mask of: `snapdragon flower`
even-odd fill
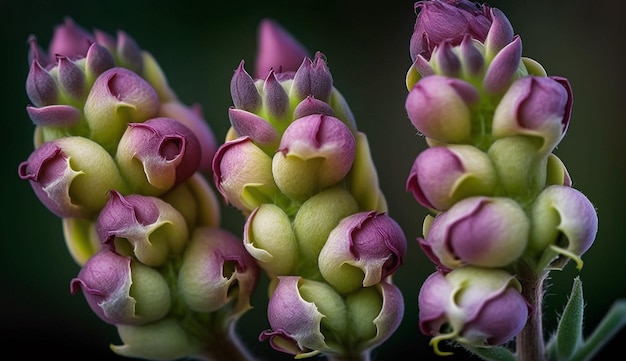
[[[598,228],[597,214],[591,202],[579,191],[572,187],[572,180],[563,162],[553,152],[564,137],[569,126],[573,101],[571,86],[567,78],[548,75],[539,62],[522,56],[522,41],[503,12],[498,9],[465,0],[428,0],[416,2],[417,18],[408,48],[412,63],[405,79],[408,91],[405,106],[409,120],[425,139],[428,147],[416,157],[405,186],[419,203],[432,211],[424,218],[423,235],[417,241],[438,270],[423,283],[419,299],[421,331],[432,338],[436,354],[447,354],[438,349],[439,340],[452,340],[481,355],[483,350],[506,343],[515,338],[519,360],[547,360],[542,327],[542,306],[544,282],[552,269],[561,269],[572,259],[580,270],[583,263],[581,257],[592,245]],[[496,352],[515,358],[514,354],[500,347]]]

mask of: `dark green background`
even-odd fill
[[[408,256],[394,279],[405,295],[406,311],[403,323],[389,341],[374,352],[372,360],[435,359],[426,339],[417,328],[417,295],[421,282],[434,270],[413,239],[420,234],[424,211],[405,190],[405,181],[414,158],[426,146],[409,122],[403,106],[407,93],[403,79],[410,63],[408,44],[415,19],[412,1],[258,1],[191,2],[182,0],[170,2],[136,1],[0,1],[0,68],[2,143],[3,147],[2,178],[0,272],[3,278],[0,308],[3,352],[15,354],[15,359],[102,360],[126,359],[112,354],[107,345],[119,342],[114,328],[101,322],[89,309],[81,295],[71,296],[68,282],[79,272],[64,246],[60,221],[40,204],[27,182],[18,179],[16,166],[31,154],[33,126],[24,111],[28,101],[24,88],[28,68],[26,39],[34,33],[44,47],[49,43],[53,28],[67,15],[89,30],[96,28],[112,33],[122,28],[156,57],[183,103],[199,102],[220,141],[228,128],[227,108],[231,105],[229,79],[242,58],[251,72],[256,50],[256,30],[259,20],[269,16],[279,21],[311,51],[324,51],[337,88],[344,94],[356,117],[358,126],[369,136],[382,187],[388,199],[390,215],[402,225],[409,242]],[[553,273],[545,313],[545,325],[552,328],[576,274],[582,277],[586,299],[586,331],[587,335],[615,300],[626,296],[626,280],[622,266],[626,265],[624,134],[626,130],[624,111],[624,4],[611,1],[493,1],[488,4],[504,10],[523,42],[523,54],[541,62],[550,74],[568,77],[574,90],[574,110],[568,134],[555,152],[567,166],[575,184],[597,206],[600,227],[596,242],[584,257],[585,266],[579,273],[571,263],[564,271]],[[243,316],[237,327],[245,343],[264,360],[290,360],[289,356],[272,351],[266,342],[260,344],[256,337],[267,325],[265,314],[265,287],[261,285],[252,303],[257,307]],[[237,233],[243,224],[240,214],[232,209],[223,208],[223,227]],[[623,331],[609,345],[615,349],[626,337]]]

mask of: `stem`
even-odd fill
[[[522,294],[532,307],[532,311],[526,324],[520,333],[516,338],[516,349],[518,361],[546,361],[545,345],[543,333],[542,311],[543,309],[543,288],[547,273],[542,273],[538,274],[530,269],[525,269],[520,275],[519,279],[522,286]]]
[[[243,344],[234,329],[234,322],[223,332],[216,331],[212,335],[211,341],[207,343],[206,347],[201,352],[197,357],[198,360],[209,361],[256,361],[256,359]]]
[[[327,360],[330,361],[371,361],[369,349],[368,351],[364,351],[363,353],[355,355],[327,355]]]

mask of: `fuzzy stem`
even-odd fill
[[[224,332],[217,332],[213,333],[211,341],[207,345],[197,357],[197,360],[206,361],[256,361],[257,359],[252,355],[241,341],[234,329],[234,323]]]
[[[519,276],[522,287],[522,294],[532,307],[532,311],[526,324],[520,333],[516,338],[516,348],[518,361],[547,361],[546,357],[543,330],[542,312],[543,308],[543,292],[544,282],[547,277],[547,273],[537,273],[530,269],[528,269]]]

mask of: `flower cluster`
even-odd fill
[[[269,340],[272,347],[300,358],[322,353],[339,357],[354,357],[365,354],[388,338],[397,329],[403,314],[403,300],[399,289],[392,283],[391,276],[401,264],[406,251],[406,239],[398,224],[387,214],[387,205],[379,186],[366,135],[357,130],[355,119],[345,100],[335,87],[323,54],[318,52],[311,58],[305,48],[276,22],[266,18],[260,23],[258,56],[254,76],[245,71],[243,60],[235,71],[231,81],[232,106],[228,112],[231,126],[224,143],[218,149],[212,165],[215,185],[227,203],[239,209],[245,217],[243,241],[247,250],[270,278],[268,316],[271,328],[261,333],[260,340]]]
[[[116,326],[123,344],[111,346],[119,355],[159,360],[170,360],[193,355],[210,353],[211,341],[230,332],[235,320],[250,307],[249,299],[257,283],[259,269],[254,260],[246,251],[238,237],[220,228],[220,211],[217,195],[205,177],[211,175],[211,162],[217,147],[213,133],[206,122],[198,105],[189,107],[178,100],[156,61],[122,30],[114,37],[101,31],[88,32],[68,18],[56,30],[47,52],[31,37],[29,58],[31,65],[26,84],[27,95],[32,103],[26,109],[35,126],[34,151],[18,168],[19,177],[30,182],[36,195],[47,208],[61,219],[68,250],[82,269],[71,283],[72,294],[81,291],[94,313],[105,322]]]
[[[410,44],[411,65],[406,80],[409,92],[406,101],[407,116],[429,146],[416,157],[407,180],[407,189],[419,203],[431,211],[424,221],[423,234],[417,241],[438,269],[424,283],[419,293],[420,329],[424,334],[434,336],[435,352],[442,354],[437,345],[440,340],[451,339],[468,346],[489,346],[505,344],[521,332],[530,318],[541,314],[535,295],[531,295],[549,270],[563,267],[570,258],[582,267],[581,256],[593,243],[597,230],[597,217],[594,207],[581,192],[573,188],[569,174],[561,161],[553,152],[567,131],[572,107],[572,93],[568,79],[548,75],[538,62],[522,56],[522,43],[506,16],[498,9],[465,0],[453,1],[434,0],[415,2],[417,18]]]

